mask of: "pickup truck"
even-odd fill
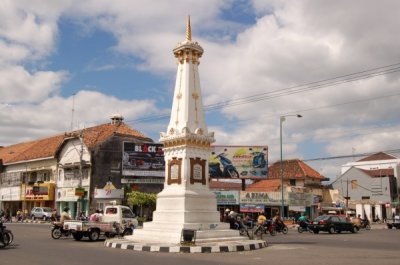
[[[138,226],[138,222],[130,208],[126,206],[118,205],[111,205],[105,207],[104,211],[104,215],[102,216],[101,221],[87,221],[69,220],[64,222],[63,229],[68,230],[72,233],[74,239],[78,241],[84,237],[88,237],[90,241],[97,241],[100,237],[102,235],[109,237],[129,235],[133,234],[133,229]]]

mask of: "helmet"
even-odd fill
[[[68,212],[70,210],[69,207],[65,207],[63,210],[63,211]]]
[[[230,209],[228,208],[224,211],[228,213],[229,211],[230,213]]]

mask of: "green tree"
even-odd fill
[[[156,204],[157,195],[154,193],[147,193],[135,191],[128,193],[127,196],[128,205],[141,207],[140,208],[140,216],[142,216],[142,212],[143,206],[154,207]]]

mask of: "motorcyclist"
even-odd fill
[[[264,224],[267,219],[264,214],[264,212],[262,212],[258,215],[257,220],[257,224],[262,225]]]
[[[306,215],[303,214],[303,215],[299,217],[298,222],[298,223],[302,228],[306,228],[309,222],[309,221]]]
[[[360,213],[356,218],[353,219],[354,226],[356,226],[359,230],[362,226],[362,221]]]
[[[70,220],[72,219],[70,215],[69,214],[69,209],[70,211],[69,207],[65,207],[63,210],[62,214],[61,212],[60,222],[63,224],[65,220]]]

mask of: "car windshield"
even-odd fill
[[[42,209],[44,210],[42,211],[47,212],[52,212],[52,209],[48,207],[46,207]]]
[[[327,215],[322,215],[317,217],[313,220],[316,221],[326,220],[329,219],[329,216]]]

